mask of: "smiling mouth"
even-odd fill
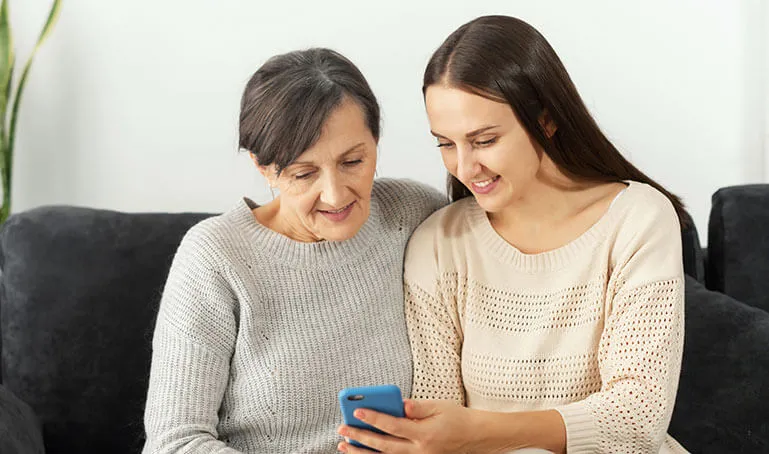
[[[478,182],[473,182],[472,184],[480,188],[484,188],[493,183],[499,179],[499,175],[489,179]]]
[[[351,202],[351,203],[337,210],[318,210],[324,213],[335,214],[340,214],[344,212],[349,208],[356,202]]]

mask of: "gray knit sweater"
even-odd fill
[[[145,416],[147,438],[144,453],[334,453],[340,439],[334,430],[342,422],[336,394],[345,387],[391,383],[399,385],[405,396],[411,395],[412,366],[404,316],[402,277],[404,250],[411,233],[422,220],[445,203],[445,197],[429,187],[409,181],[380,179],[374,183],[370,217],[354,238],[341,242],[297,243],[255,222],[251,209],[256,206],[246,198],[228,213],[202,221],[188,232],[176,253],[161,302],[153,340],[152,364]]]

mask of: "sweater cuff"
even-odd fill
[[[580,401],[555,408],[562,416],[566,428],[567,440],[567,454],[588,453],[594,453],[598,447],[598,434],[594,419],[585,401]]]

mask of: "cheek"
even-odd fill
[[[358,172],[354,172],[353,177],[354,179],[350,185],[356,189],[354,190],[362,195],[370,194],[372,189],[376,172],[376,164],[375,161],[360,168]]]
[[[517,178],[526,177],[537,172],[539,165],[539,158],[536,150],[527,138],[514,142],[508,146],[502,147],[489,159],[489,167],[500,173],[519,177]]]
[[[456,153],[449,151],[443,151],[441,155],[442,160],[448,172],[456,176],[456,170],[457,164]]]
[[[296,186],[287,191],[282,193],[281,199],[281,204],[289,208],[300,217],[307,216],[313,214],[316,201],[316,197],[312,196],[313,192],[310,186],[298,191]]]

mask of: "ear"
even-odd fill
[[[262,176],[267,180],[270,187],[276,187],[277,183],[277,173],[274,165],[266,166],[260,164],[255,154],[250,152],[250,156],[253,162]]]
[[[557,130],[557,126],[550,116],[549,112],[545,109],[540,115],[538,121],[540,126],[549,140],[554,135]]]

